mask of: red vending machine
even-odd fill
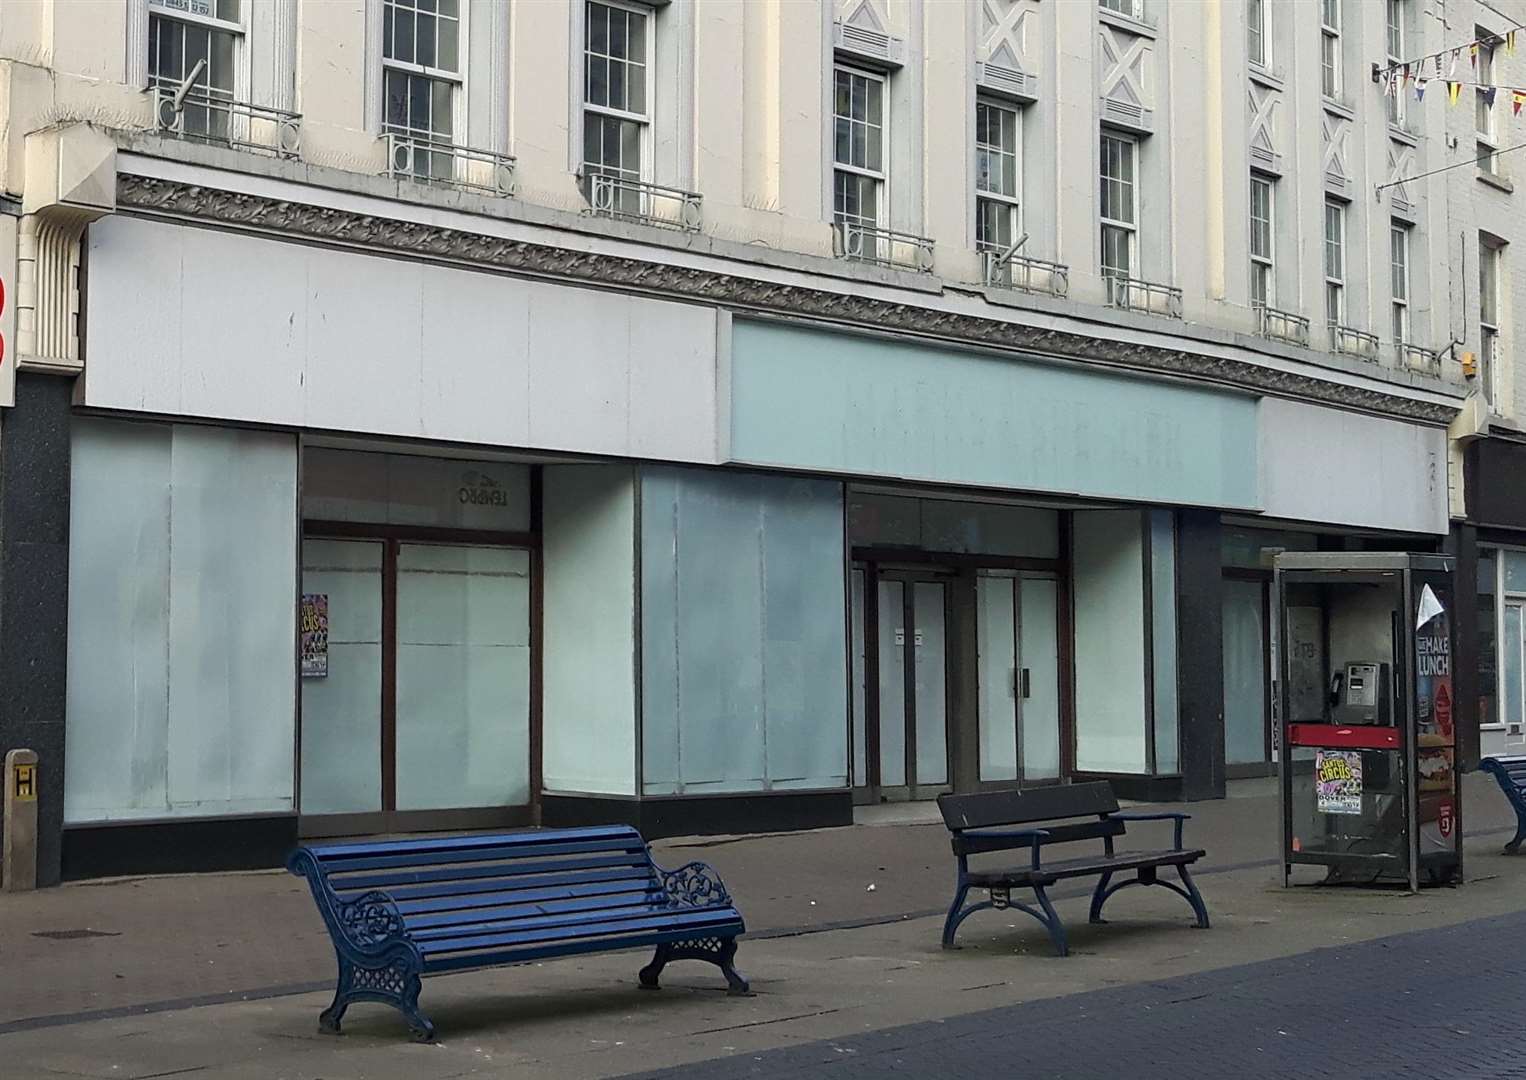
[[[1323,868],[1323,882],[1437,884],[1461,880],[1461,809],[1456,760],[1452,673],[1455,654],[1452,559],[1426,553],[1282,553],[1275,561],[1276,619],[1273,638],[1278,664],[1277,718],[1281,727],[1284,884],[1292,884],[1299,865]]]

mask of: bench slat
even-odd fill
[[[650,867],[650,857],[644,851],[538,860],[516,860],[487,865],[455,865],[425,870],[402,870],[392,873],[336,874],[329,875],[330,886],[338,893],[382,889],[392,892],[395,898],[406,891],[405,886],[426,886],[437,884],[445,888],[456,887],[452,884],[492,878],[504,878],[541,873],[619,867]]]
[[[638,834],[632,833],[627,837],[581,842],[574,846],[548,841],[533,845],[494,845],[489,847],[452,849],[444,852],[424,850],[401,854],[367,855],[337,859],[319,857],[319,864],[328,876],[353,871],[394,869],[408,867],[439,867],[459,863],[478,863],[561,854],[588,854],[604,851],[645,851],[645,845]]]
[[[683,928],[691,933],[697,930],[736,926],[740,923],[740,916],[730,907],[667,913],[657,916],[620,922],[593,923],[570,929],[560,928],[520,932],[512,931],[419,943],[418,947],[423,955],[485,949],[522,943],[529,944],[592,938],[616,938],[629,931]],[[611,942],[606,948],[619,947]]]
[[[691,929],[633,932],[618,939],[596,938],[573,940],[530,946],[512,947],[455,954],[435,954],[424,959],[425,974],[436,974],[510,964],[524,963],[547,958],[580,955],[605,951],[688,941],[706,935]],[[713,931],[730,937],[732,929],[741,932],[740,919],[734,927],[723,927]]]
[[[975,869],[968,872],[967,880],[977,887],[987,887],[992,884],[1022,886],[1037,882],[1045,884],[1066,878],[1099,875],[1106,872],[1117,872],[1153,866],[1166,866],[1192,863],[1206,854],[1202,849],[1170,850],[1122,852],[1111,858],[1101,855],[1044,863],[1036,873],[1028,865],[993,869]]]
[[[639,866],[630,866],[576,871],[564,874],[543,874],[526,877],[492,878],[466,882],[447,882],[385,890],[398,903],[427,901],[434,898],[463,897],[487,893],[506,893],[578,884],[592,884],[614,881],[634,881],[651,882],[655,880],[650,864]]]
[[[661,902],[643,899],[615,907],[604,907],[592,910],[551,912],[500,919],[489,914],[472,921],[418,928],[410,925],[408,929],[409,937],[417,943],[500,933],[514,935],[525,932],[562,927],[570,928],[599,923],[614,924],[642,918],[672,918],[686,910],[670,908]]]
[[[406,920],[409,916],[492,907],[499,907],[511,904],[652,891],[652,886],[646,879],[629,879],[620,881],[565,885],[539,889],[480,894],[456,897],[441,897],[428,900],[399,903],[396,907]]]
[[[644,843],[638,831],[629,826],[599,826],[583,828],[542,830],[534,829],[445,837],[429,836],[371,841],[306,845],[319,859],[392,854],[406,854],[418,851],[436,852],[461,850],[484,846],[499,847],[542,844],[551,841],[570,844],[619,838]]]
[[[517,918],[526,918],[570,912],[597,911],[615,911],[627,907],[661,907],[667,904],[666,894],[657,889],[645,892],[570,898],[525,904],[507,905],[490,909],[475,909],[437,913],[424,913],[405,916],[405,924],[410,935],[417,931],[435,929],[440,927],[490,921],[507,923]]]
[[[1120,809],[1108,781],[1089,782],[957,795],[940,795],[937,801],[946,825],[951,830],[1027,824],[1111,813]]]

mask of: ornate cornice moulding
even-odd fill
[[[919,306],[635,258],[586,252],[166,180],[124,174],[118,177],[118,205],[122,209],[383,252],[476,265],[493,270],[618,287],[769,314],[811,317],[839,324],[1191,378],[1253,391],[1436,424],[1448,424],[1458,408],[1233,359],[1168,348],[1125,343]]]

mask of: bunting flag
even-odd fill
[[[1507,33],[1505,41],[1507,55],[1514,55],[1516,50],[1516,30],[1512,30]]]
[[[1512,115],[1519,116],[1523,105],[1526,101],[1526,92],[1516,90],[1512,92]]]
[[[1497,89],[1496,87],[1491,86],[1483,89],[1482,95],[1486,108],[1492,108],[1495,100]]]
[[[1449,105],[1457,105],[1461,89],[1461,83],[1454,81],[1446,81]]]

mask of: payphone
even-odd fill
[[[1367,661],[1346,663],[1342,672],[1336,674],[1332,689],[1333,719],[1340,724],[1389,725],[1392,721],[1390,673],[1389,664]]]

